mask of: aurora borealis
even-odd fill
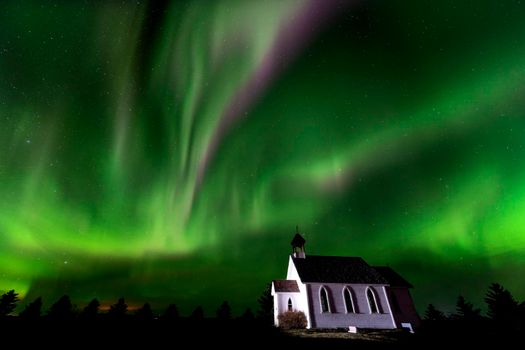
[[[525,268],[525,30],[525,5],[518,1],[223,1],[23,1],[0,1],[0,292],[13,288],[29,299],[42,295],[47,303],[67,292],[78,304],[94,297],[111,302],[124,295],[131,304],[147,301],[163,306],[174,301],[186,313],[200,303],[210,314],[226,298],[236,311],[252,305],[269,280],[284,277],[292,236],[297,224],[307,239],[306,253],[361,256],[372,264],[390,264],[414,284],[413,297],[420,308],[431,302],[447,309],[459,293],[479,304],[489,282],[498,281],[523,300],[525,287],[515,275]]]

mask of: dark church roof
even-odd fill
[[[391,268],[387,266],[374,266],[373,268],[377,271],[387,280],[389,285],[393,287],[400,287],[413,288],[413,286],[401,276]]]
[[[299,289],[296,281],[294,280],[274,280],[273,283],[275,291],[276,292],[299,292]]]
[[[344,257],[322,256],[307,255],[306,258],[293,258],[294,264],[303,283],[346,283],[369,284],[389,284],[388,280],[372,267],[365,262],[361,257]]]

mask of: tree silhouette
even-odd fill
[[[227,301],[224,301],[217,310],[216,313],[218,319],[223,321],[232,319],[231,318],[231,308]]]
[[[154,317],[151,307],[149,303],[145,303],[142,307],[135,312],[135,317],[138,319],[147,321],[148,320],[152,320]]]
[[[488,307],[488,311],[487,313],[488,317],[495,321],[499,326],[509,328],[519,328],[521,323],[520,318],[520,306],[509,291],[501,286],[500,284],[492,283],[489,287],[489,289],[485,297],[485,301]]]
[[[456,314],[454,315],[456,319],[472,321],[476,320],[480,320],[482,318],[480,314],[480,309],[474,308],[473,304],[465,300],[464,296],[459,296],[457,300],[456,307]]]
[[[204,318],[204,314],[202,306],[197,306],[192,313],[190,317],[191,319],[196,320],[201,320]]]
[[[18,294],[13,290],[11,290],[1,296],[0,301],[0,318],[3,317],[7,316],[13,312],[16,307],[16,302],[19,301]]]
[[[126,315],[128,310],[128,307],[126,303],[124,298],[119,298],[116,304],[111,305],[108,314],[111,318],[116,319],[121,319],[125,318]]]
[[[52,305],[48,311],[48,318],[55,320],[70,320],[74,318],[73,306],[70,299],[68,295],[64,295],[56,302]]]
[[[255,317],[254,314],[250,308],[247,308],[241,316],[240,319],[247,322],[251,322],[254,321]]]
[[[84,319],[89,320],[93,320],[97,318],[99,310],[100,304],[100,302],[95,298],[93,298],[83,310],[80,316]]]
[[[19,314],[20,318],[28,320],[34,320],[39,319],[41,315],[42,303],[42,299],[43,298],[39,297],[27,305],[23,311]]]
[[[425,317],[424,315],[425,320],[434,321],[441,321],[446,319],[446,317],[443,312],[435,308],[434,304],[429,304],[425,312]]]
[[[162,316],[163,319],[171,321],[178,320],[179,318],[179,312],[177,306],[174,304],[170,304],[167,308]]]
[[[269,325],[273,324],[274,315],[273,297],[271,294],[271,283],[268,283],[265,289],[261,295],[258,299],[259,309],[257,313],[257,318],[262,322]]]

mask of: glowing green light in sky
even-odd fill
[[[525,29],[522,24],[523,5],[510,3],[438,1],[432,7],[400,2],[345,4],[329,1],[200,1],[162,5],[152,3],[95,4],[4,1],[0,8],[0,290],[15,289],[30,298],[41,294],[49,299],[65,292],[82,301],[95,296],[106,301],[124,295],[137,302],[147,299],[159,305],[175,301],[188,309],[197,304],[214,305],[230,294],[235,308],[251,303],[269,279],[283,277],[289,240],[297,223],[306,234],[309,252],[337,255],[359,255],[376,264],[391,264],[415,284],[417,303],[444,302],[459,292],[479,299],[487,283],[497,280],[522,295],[525,291],[508,272],[524,266],[525,231],[524,138]]]

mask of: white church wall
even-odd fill
[[[300,306],[298,300],[300,296],[300,293],[277,293],[274,297],[274,324],[278,327],[278,315],[284,312],[288,311],[288,301],[291,300],[292,302],[292,311],[304,311],[299,309]]]
[[[308,297],[307,293],[306,286],[300,279],[296,268],[290,255],[287,273],[287,280],[296,280],[300,291],[299,297],[298,295],[297,300],[297,310],[302,311],[305,315],[307,319],[307,328],[311,328],[311,324],[309,308]]]
[[[348,285],[353,290],[354,302],[356,309],[356,313],[347,313],[343,293],[344,284],[331,284],[309,283],[305,285],[310,296],[309,301],[310,315],[311,321],[310,326],[314,328],[346,328],[350,326],[355,326],[359,328],[369,328],[392,329],[396,327],[392,317],[388,302],[382,285],[370,285],[352,284]],[[321,308],[319,295],[321,286],[324,286],[328,294],[330,309],[330,313],[322,313]],[[366,292],[369,287],[374,289],[380,313],[371,313]]]
[[[299,282],[300,280],[297,270],[291,256],[289,258],[286,280],[295,280]]]

